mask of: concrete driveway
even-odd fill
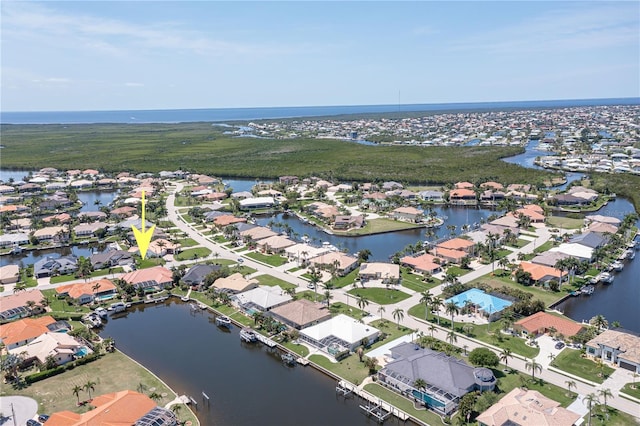
[[[0,397],[0,411],[3,416],[9,417],[5,424],[10,426],[17,425],[25,425],[28,420],[33,418],[37,414],[38,408],[38,404],[34,399],[21,396],[8,396],[4,397]],[[15,415],[15,419],[11,416]]]
[[[555,345],[558,343],[551,336],[547,335],[542,335],[536,339],[539,345],[540,350],[539,355],[535,358],[536,362],[540,363],[545,369],[549,366],[552,361],[550,357],[551,353],[556,357],[561,351],[566,349],[566,345],[563,349],[555,349]]]

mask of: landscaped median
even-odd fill
[[[627,383],[620,391],[620,395],[629,399],[633,398],[636,402],[640,403],[640,386],[636,381],[631,383]]]

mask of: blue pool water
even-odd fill
[[[84,347],[82,347],[76,352],[76,356],[81,357],[83,357],[87,355],[88,353],[88,348]]]
[[[512,302],[490,295],[479,289],[471,289],[445,300],[445,304],[452,301],[460,308],[464,307],[466,301],[468,300],[482,310],[489,312],[499,312],[512,304]]]
[[[113,294],[108,294],[110,295],[106,295],[96,296],[95,299],[99,301],[103,301],[112,299],[116,296]]]
[[[432,407],[444,407],[445,404],[440,401],[437,400],[422,392],[415,390],[412,391],[413,396],[419,400],[421,400],[428,405]]]

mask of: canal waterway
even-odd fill
[[[237,326],[229,332],[216,327],[213,313],[191,309],[189,305],[175,300],[156,305],[137,305],[124,316],[109,320],[100,333],[102,337],[113,337],[117,347],[155,373],[180,395],[191,395],[198,403],[196,413],[202,425],[230,425],[235,426],[252,425],[372,425],[377,424],[362,414],[358,406],[362,401],[357,398],[344,399],[335,394],[335,380],[309,366],[284,366],[277,350],[268,348],[260,343],[246,344],[240,341]],[[398,420],[389,420],[384,424],[399,424]],[[202,391],[211,399],[206,405]]]
[[[0,266],[4,266],[10,264],[14,264],[21,265],[21,267],[38,262],[40,260],[48,257],[56,259],[62,256],[67,256],[72,254],[78,257],[83,256],[88,257],[95,253],[103,252],[105,249],[99,249],[97,244],[89,244],[91,245],[61,247],[57,248],[36,250],[23,251],[22,253],[13,255],[6,255],[0,256]]]

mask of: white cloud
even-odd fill
[[[143,83],[133,82],[126,82],[124,85],[124,86],[129,87],[144,87],[144,85]]]

